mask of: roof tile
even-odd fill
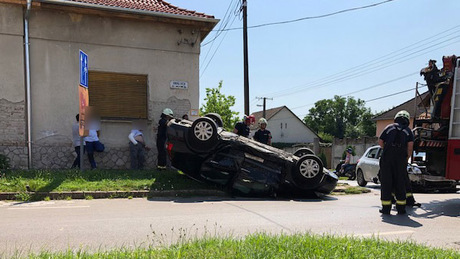
[[[126,8],[129,9],[141,10],[155,12],[188,16],[192,17],[209,18],[213,20],[214,16],[182,8],[180,8],[162,0],[70,0],[68,1],[106,6]]]

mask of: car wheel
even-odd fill
[[[301,157],[308,154],[314,155],[314,153],[311,149],[307,148],[301,148],[297,150],[294,153],[295,156]]]
[[[296,164],[296,169],[293,175],[294,180],[297,185],[303,188],[312,188],[316,187],[319,183],[323,174],[323,165],[321,161],[317,156],[309,154],[301,157]]]
[[[209,113],[204,116],[210,118],[216,123],[217,127],[223,127],[223,121],[220,115],[216,113]]]
[[[367,181],[364,178],[364,177],[363,173],[361,169],[358,169],[357,174],[357,182],[359,186],[364,187],[367,185]]]
[[[199,153],[208,152],[213,149],[217,145],[218,141],[217,127],[215,122],[211,119],[206,117],[201,117],[193,122],[188,134],[187,141],[189,146],[192,151]]]

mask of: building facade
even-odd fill
[[[79,50],[83,50],[88,56],[90,105],[100,109],[101,123],[100,139],[106,146],[106,151],[97,155],[96,160],[100,168],[129,168],[128,136],[132,121],[140,119],[147,121],[147,127],[144,132],[148,145],[155,147],[156,126],[163,108],[171,108],[179,117],[183,114],[196,115],[199,108],[199,65],[200,43],[212,29],[218,21],[211,16],[178,8],[160,0],[104,2],[92,1],[84,2],[55,0],[32,2],[29,8],[23,1],[9,0],[0,0],[0,49],[2,53],[0,66],[0,153],[9,157],[13,168],[69,168],[74,158],[71,131],[79,106],[78,91],[80,75]],[[147,167],[154,167],[156,163],[156,150],[152,149],[147,156]],[[29,39],[29,58],[24,46],[27,35]],[[30,85],[27,76],[30,72]]]

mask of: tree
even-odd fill
[[[223,121],[224,128],[228,130],[233,130],[235,124],[240,118],[236,117],[239,113],[232,110],[231,111],[231,107],[235,105],[235,96],[228,96],[228,97],[221,93],[221,90],[223,82],[221,80],[217,88],[206,88],[206,98],[204,99],[207,103],[204,103],[200,109],[200,114],[204,115],[208,113],[216,113],[220,115]]]
[[[304,122],[310,127],[321,134],[329,134],[337,138],[350,137],[355,138],[363,136],[375,136],[375,124],[371,119],[373,115],[370,109],[365,107],[365,102],[360,99],[355,99],[351,97],[346,98],[338,96],[334,96],[334,98],[321,100],[316,102],[314,107],[309,110],[309,114],[304,118]]]

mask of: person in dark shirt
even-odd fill
[[[158,158],[157,167],[160,171],[166,169],[167,159],[166,147],[165,147],[167,136],[167,125],[169,120],[173,118],[173,112],[170,108],[165,108],[162,113],[161,116],[158,127],[157,138],[156,144],[158,152]]]
[[[241,136],[248,137],[250,132],[250,128],[249,127],[255,120],[254,116],[253,115],[247,116],[246,114],[243,118],[243,121],[236,123],[235,127],[233,131],[235,133]]]
[[[405,214],[406,198],[406,190],[407,162],[413,151],[413,145],[414,137],[409,127],[410,114],[406,111],[402,110],[395,115],[394,123],[387,126],[379,137],[379,144],[383,150],[380,160],[381,197],[382,209],[379,211],[383,214],[390,214],[391,208],[392,191],[394,190],[396,198],[396,208],[399,214]]]
[[[260,129],[255,133],[253,138],[257,141],[264,144],[271,145],[271,138],[272,140],[271,132],[268,130],[266,128],[268,124],[266,119],[264,118],[260,118],[258,124],[259,122],[259,125]]]

